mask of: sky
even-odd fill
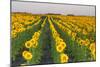
[[[50,13],[61,14],[65,15],[69,14],[80,15],[91,16],[95,16],[95,6],[88,6],[84,5],[86,6],[82,5],[78,5],[66,4],[59,4],[55,3],[57,4],[51,3],[46,3],[32,2],[24,2],[16,1],[12,1],[11,12],[24,12],[36,14],[43,14]]]

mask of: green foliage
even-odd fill
[[[33,64],[39,64],[41,60],[42,54],[43,56],[42,51],[43,53],[42,46],[42,41],[43,43],[42,39],[41,34],[38,42],[38,46],[35,48],[30,48],[29,50],[32,54],[33,56],[31,60],[27,63],[28,65]]]
[[[51,41],[52,39],[51,44],[51,50],[52,56],[54,63],[60,63],[60,58],[59,60],[60,57],[58,52],[57,52],[54,39],[52,37]]]
[[[33,48],[29,48],[29,50],[32,54],[32,59],[26,62],[27,65],[34,64],[40,64],[42,56],[43,56],[43,45],[46,43],[43,41],[45,36],[44,33],[44,29],[46,28],[42,27],[41,30],[41,34],[40,34],[37,47],[35,48],[31,47]],[[41,26],[43,24],[42,22]],[[45,21],[44,19],[43,21]]]

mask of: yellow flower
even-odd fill
[[[73,42],[75,39],[75,37],[72,37]]]
[[[63,47],[61,45],[57,45],[59,46],[56,46],[56,50],[59,52],[62,52],[63,51]]]
[[[22,56],[26,56],[24,55],[29,51],[23,51]]]
[[[90,43],[89,39],[84,40],[86,41],[85,45],[88,46]]]
[[[33,44],[36,44],[36,39],[34,39],[36,38],[32,39],[29,41]]]
[[[81,38],[79,41],[80,46],[81,45],[83,45],[83,41],[84,42]]]
[[[54,38],[59,36],[59,34],[55,31],[53,34],[53,36]]]
[[[19,28],[16,29],[17,32],[21,32],[21,29]]]
[[[63,42],[63,39],[59,38],[61,37],[56,37],[55,41],[58,42]]]
[[[96,46],[95,43],[91,43],[89,48],[91,51],[95,50]]]
[[[22,56],[25,58],[23,59],[30,60],[32,59],[32,53],[31,53],[28,51],[23,51]]]
[[[33,43],[33,47],[36,48],[38,44],[38,43],[37,41],[34,45]]]
[[[56,50],[59,52],[63,52],[64,48],[65,50],[66,44],[63,42],[59,42],[56,46]]]
[[[71,30],[68,30],[68,35],[71,35]]]
[[[25,47],[27,48],[31,48],[33,45],[31,41],[27,41],[26,43],[25,41]]]
[[[81,29],[79,28],[76,30],[79,32],[81,32]]]
[[[32,37],[33,38],[38,38],[40,34],[40,31],[37,32],[36,31]]]
[[[85,35],[89,34],[88,33],[84,28],[82,33]]]
[[[20,28],[22,33],[24,31],[27,30],[23,27]]]
[[[16,26],[12,25],[12,29],[15,29],[15,27]]]
[[[77,37],[79,38],[76,38],[76,42],[79,43],[80,43],[81,38]]]
[[[68,58],[67,54],[62,53],[61,55],[60,53],[60,59],[61,63],[65,63],[68,62],[69,56]]]
[[[18,35],[17,34],[16,30],[12,30],[11,33],[12,38],[14,38]]]
[[[71,33],[72,37],[75,37],[77,33],[73,32]]]
[[[95,61],[96,58],[96,50],[94,50],[91,52]]]
[[[67,30],[64,28],[61,29],[65,32]]]
[[[90,42],[88,39],[84,40],[80,39],[79,42],[80,45],[84,45],[87,46],[91,43]]]
[[[90,49],[94,59],[96,58],[96,47],[95,43],[91,43],[89,49]]]

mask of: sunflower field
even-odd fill
[[[74,16],[56,15],[42,15],[38,14],[20,13],[18,12],[14,13],[14,11],[11,15],[11,52],[11,60],[12,66],[29,65],[46,64],[57,64],[70,63],[91,61],[95,61],[96,59],[96,21],[95,16]]]

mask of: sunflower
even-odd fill
[[[29,41],[33,44],[36,44],[36,39],[34,39],[36,38],[32,39]]]
[[[71,30],[68,30],[68,35],[71,35]]]
[[[84,40],[86,41],[85,45],[88,46],[90,43],[89,39]]]
[[[16,29],[17,32],[21,32],[21,29],[19,28]]]
[[[21,31],[19,32],[22,32],[26,30],[23,26],[21,29],[20,27]]]
[[[27,48],[31,48],[33,44],[32,43],[31,41],[26,41],[25,44],[26,49]]]
[[[71,34],[72,37],[76,37],[77,33],[73,32]]]
[[[67,54],[61,53],[60,55],[60,59],[61,63],[65,63],[68,62],[69,56],[68,58]]]
[[[59,38],[61,37],[56,37],[55,41],[58,42],[63,42],[63,39]]]
[[[23,51],[22,56],[26,56],[24,55],[29,51]]]
[[[37,41],[34,45],[33,43],[33,47],[36,48],[38,44],[38,43]]]
[[[79,28],[78,27],[77,32],[81,32],[81,29]]]
[[[18,31],[15,30],[11,31],[11,35],[13,39],[14,38],[17,36],[17,32]]]
[[[85,45],[86,43],[86,41],[81,39],[80,38],[79,44],[81,45]]]
[[[33,38],[37,38],[40,34],[40,30],[39,32],[35,32],[33,36],[31,37]]]
[[[82,32],[84,34],[82,35],[87,35],[88,33],[84,28]]]
[[[65,50],[66,44],[64,42],[60,42],[60,44],[59,42],[57,46],[56,44],[56,50],[59,52],[63,52],[64,48]]]
[[[22,56],[25,58],[23,59],[30,60],[32,59],[32,53],[31,53],[28,51],[23,51]]]
[[[91,43],[89,48],[91,51],[91,55],[92,53],[94,60],[96,57],[96,47],[95,43]]]
[[[95,45],[96,47],[95,43],[91,43],[89,48],[91,51],[95,50]]]
[[[59,52],[62,52],[63,51],[63,47],[61,45],[57,45],[59,46],[56,46],[56,50]]]
[[[95,61],[96,58],[96,50],[94,50],[91,52]]]

